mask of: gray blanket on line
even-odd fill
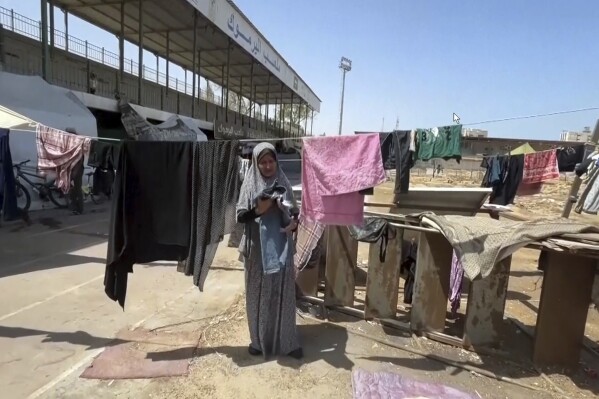
[[[599,232],[599,228],[586,224],[563,218],[553,219],[545,219],[521,222],[511,221],[499,221],[494,219],[452,215],[446,216],[440,216],[432,214],[422,214],[421,218],[422,224],[435,228],[441,231],[453,247],[463,266],[465,274],[471,281],[479,277],[485,278],[490,274],[495,264],[509,256],[519,249],[533,242],[566,234],[595,233]]]

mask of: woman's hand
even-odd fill
[[[262,215],[268,211],[273,205],[274,203],[273,199],[267,198],[269,199],[266,199],[258,198],[257,203],[256,210],[256,214],[258,215]]]
[[[287,233],[291,233],[292,232],[297,228],[298,224],[296,220],[294,219],[292,219],[289,225],[283,229],[282,230]]]

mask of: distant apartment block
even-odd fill
[[[560,141],[581,142],[590,142],[592,134],[590,127],[585,127],[582,132],[570,131],[563,131],[560,136]]]
[[[463,128],[462,133],[464,137],[469,137],[484,138],[488,137],[488,131],[483,129]]]

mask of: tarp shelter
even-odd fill
[[[509,152],[509,155],[513,155],[526,154],[534,153],[536,152],[532,146],[531,146],[528,142],[523,144],[515,149]]]
[[[27,76],[0,72],[0,127],[11,129],[10,144],[13,162],[18,162],[30,159],[34,166],[37,162],[36,139],[34,132],[36,126],[31,122],[37,122],[61,130],[72,130],[81,135],[97,137],[97,126],[95,117],[86,107],[71,91],[51,85],[38,76]]]

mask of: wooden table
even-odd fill
[[[379,244],[371,244],[370,249],[364,314],[366,318],[396,318],[399,283],[399,265],[402,258],[403,233],[410,231],[419,234],[418,259],[410,323],[413,332],[443,332],[445,325],[449,294],[449,282],[453,249],[445,237],[438,230],[418,225],[415,219],[403,216],[368,212],[373,216],[378,214],[391,222],[398,232],[396,238],[388,242],[387,256],[384,262],[379,261]],[[537,242],[529,246],[543,251],[544,277],[534,339],[533,360],[539,364],[574,366],[578,363],[597,265],[599,246],[589,246],[585,252],[574,253],[574,249],[549,249],[546,242]],[[504,314],[508,288],[511,260],[511,256],[495,265],[491,273],[487,278],[470,282],[462,344],[469,347],[495,346],[499,343],[505,326]],[[326,306],[354,306],[355,279],[354,275],[357,264],[358,244],[350,237],[347,227],[327,227],[327,241],[324,302]],[[315,294],[318,281],[318,273],[312,272],[312,277],[301,283]]]

